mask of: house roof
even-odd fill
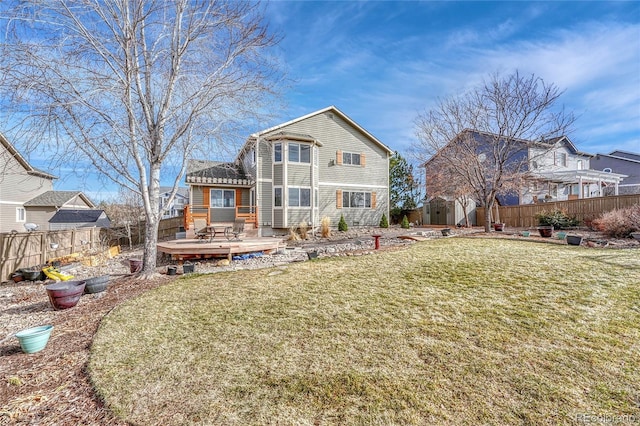
[[[638,163],[640,163],[640,154],[623,151],[617,150],[607,154],[597,154],[597,156],[610,158]]]
[[[63,209],[56,212],[49,221],[49,223],[91,223],[96,222],[100,219],[102,215],[106,215],[104,210],[74,209]]]
[[[184,198],[188,198],[189,196],[189,189],[185,187],[179,187],[176,192],[176,196],[180,196]],[[173,187],[166,186],[162,186],[159,188],[161,194],[170,193],[173,189]]]
[[[187,170],[185,178],[187,183],[195,183],[241,185],[249,186],[253,183],[252,179],[246,175],[239,165],[232,163],[190,159],[187,165]]]
[[[78,196],[90,207],[96,207],[82,192],[76,191],[47,191],[24,203],[24,206],[29,207],[61,207]]]
[[[334,106],[329,106],[322,109],[286,122],[252,134],[245,144],[245,146],[254,140],[264,135],[286,127],[290,125],[307,119],[311,117],[329,112],[334,113],[348,123],[353,127],[388,153],[392,155],[393,151],[391,149],[362,127],[336,107]],[[309,135],[297,135],[308,138],[309,141],[313,141],[317,143],[316,139]],[[296,134],[290,133],[288,135],[294,135]],[[245,147],[240,152],[241,154]]]
[[[0,133],[0,142],[9,153],[26,171],[29,174],[53,180],[58,178],[51,174],[36,168],[30,165],[26,159],[22,156],[12,144]]]

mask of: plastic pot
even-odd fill
[[[44,349],[50,337],[54,325],[46,325],[31,328],[20,331],[15,336],[19,341],[23,352],[28,353],[35,353]]]
[[[143,265],[143,261],[140,259],[129,259],[130,271],[132,273],[137,273],[141,271],[142,271]]]
[[[568,235],[566,236],[567,244],[579,246],[580,245],[582,240],[582,236],[576,235]]]
[[[110,277],[108,274],[101,276],[90,278],[85,281],[85,286],[84,293],[89,294],[99,293],[105,291],[107,288]]]
[[[191,263],[187,262],[183,264],[183,274],[192,273],[195,271],[195,265]]]
[[[67,309],[75,306],[84,292],[85,288],[85,281],[66,281],[52,284],[45,286],[51,304],[55,310]]]

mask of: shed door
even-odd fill
[[[430,211],[431,215],[431,224],[438,225],[447,225],[447,204],[445,200],[439,199],[435,199],[430,202],[431,207]]]

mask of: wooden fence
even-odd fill
[[[102,251],[117,245],[128,245],[128,239],[122,236],[122,230],[91,227],[66,230],[25,232],[17,233],[0,233],[0,281],[5,281],[9,279],[12,273],[21,268],[34,267],[43,265],[52,259],[78,254],[88,254]],[[160,220],[158,235],[159,240],[171,239],[175,238],[175,233],[180,231],[183,221],[182,217]],[[144,236],[144,223],[140,223],[140,228],[136,227],[132,228],[133,244],[137,245],[143,242]]]
[[[562,210],[570,216],[574,216],[582,223],[597,218],[603,213],[618,209],[630,207],[636,204],[640,204],[640,194],[598,197],[583,199],[541,203],[524,205],[510,206],[503,206],[499,207],[499,215],[500,221],[511,227],[534,227],[539,225],[535,215],[544,211]],[[478,225],[483,225],[485,207],[479,207],[476,209]]]

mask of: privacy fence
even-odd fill
[[[499,207],[499,220],[510,227],[534,227],[538,225],[536,214],[546,211],[561,210],[565,212],[570,216],[574,216],[582,223],[597,218],[603,213],[622,208],[630,207],[636,204],[640,204],[640,194],[635,194],[631,195],[609,196],[583,199],[562,201],[513,206],[503,206]],[[479,207],[476,209],[478,225],[481,225],[484,217],[484,207]],[[495,207],[493,215],[495,216]]]
[[[12,273],[22,268],[42,266],[51,260],[79,254],[84,255],[89,255],[93,253],[102,252],[111,247],[121,245],[127,246],[129,242],[128,235],[131,235],[131,243],[136,246],[144,241],[144,222],[131,226],[129,230],[122,228],[103,229],[94,227],[51,231],[39,231],[16,233],[0,233],[0,281],[5,281],[9,279]],[[159,240],[173,239],[182,226],[183,217],[162,220],[159,225],[158,236]]]

